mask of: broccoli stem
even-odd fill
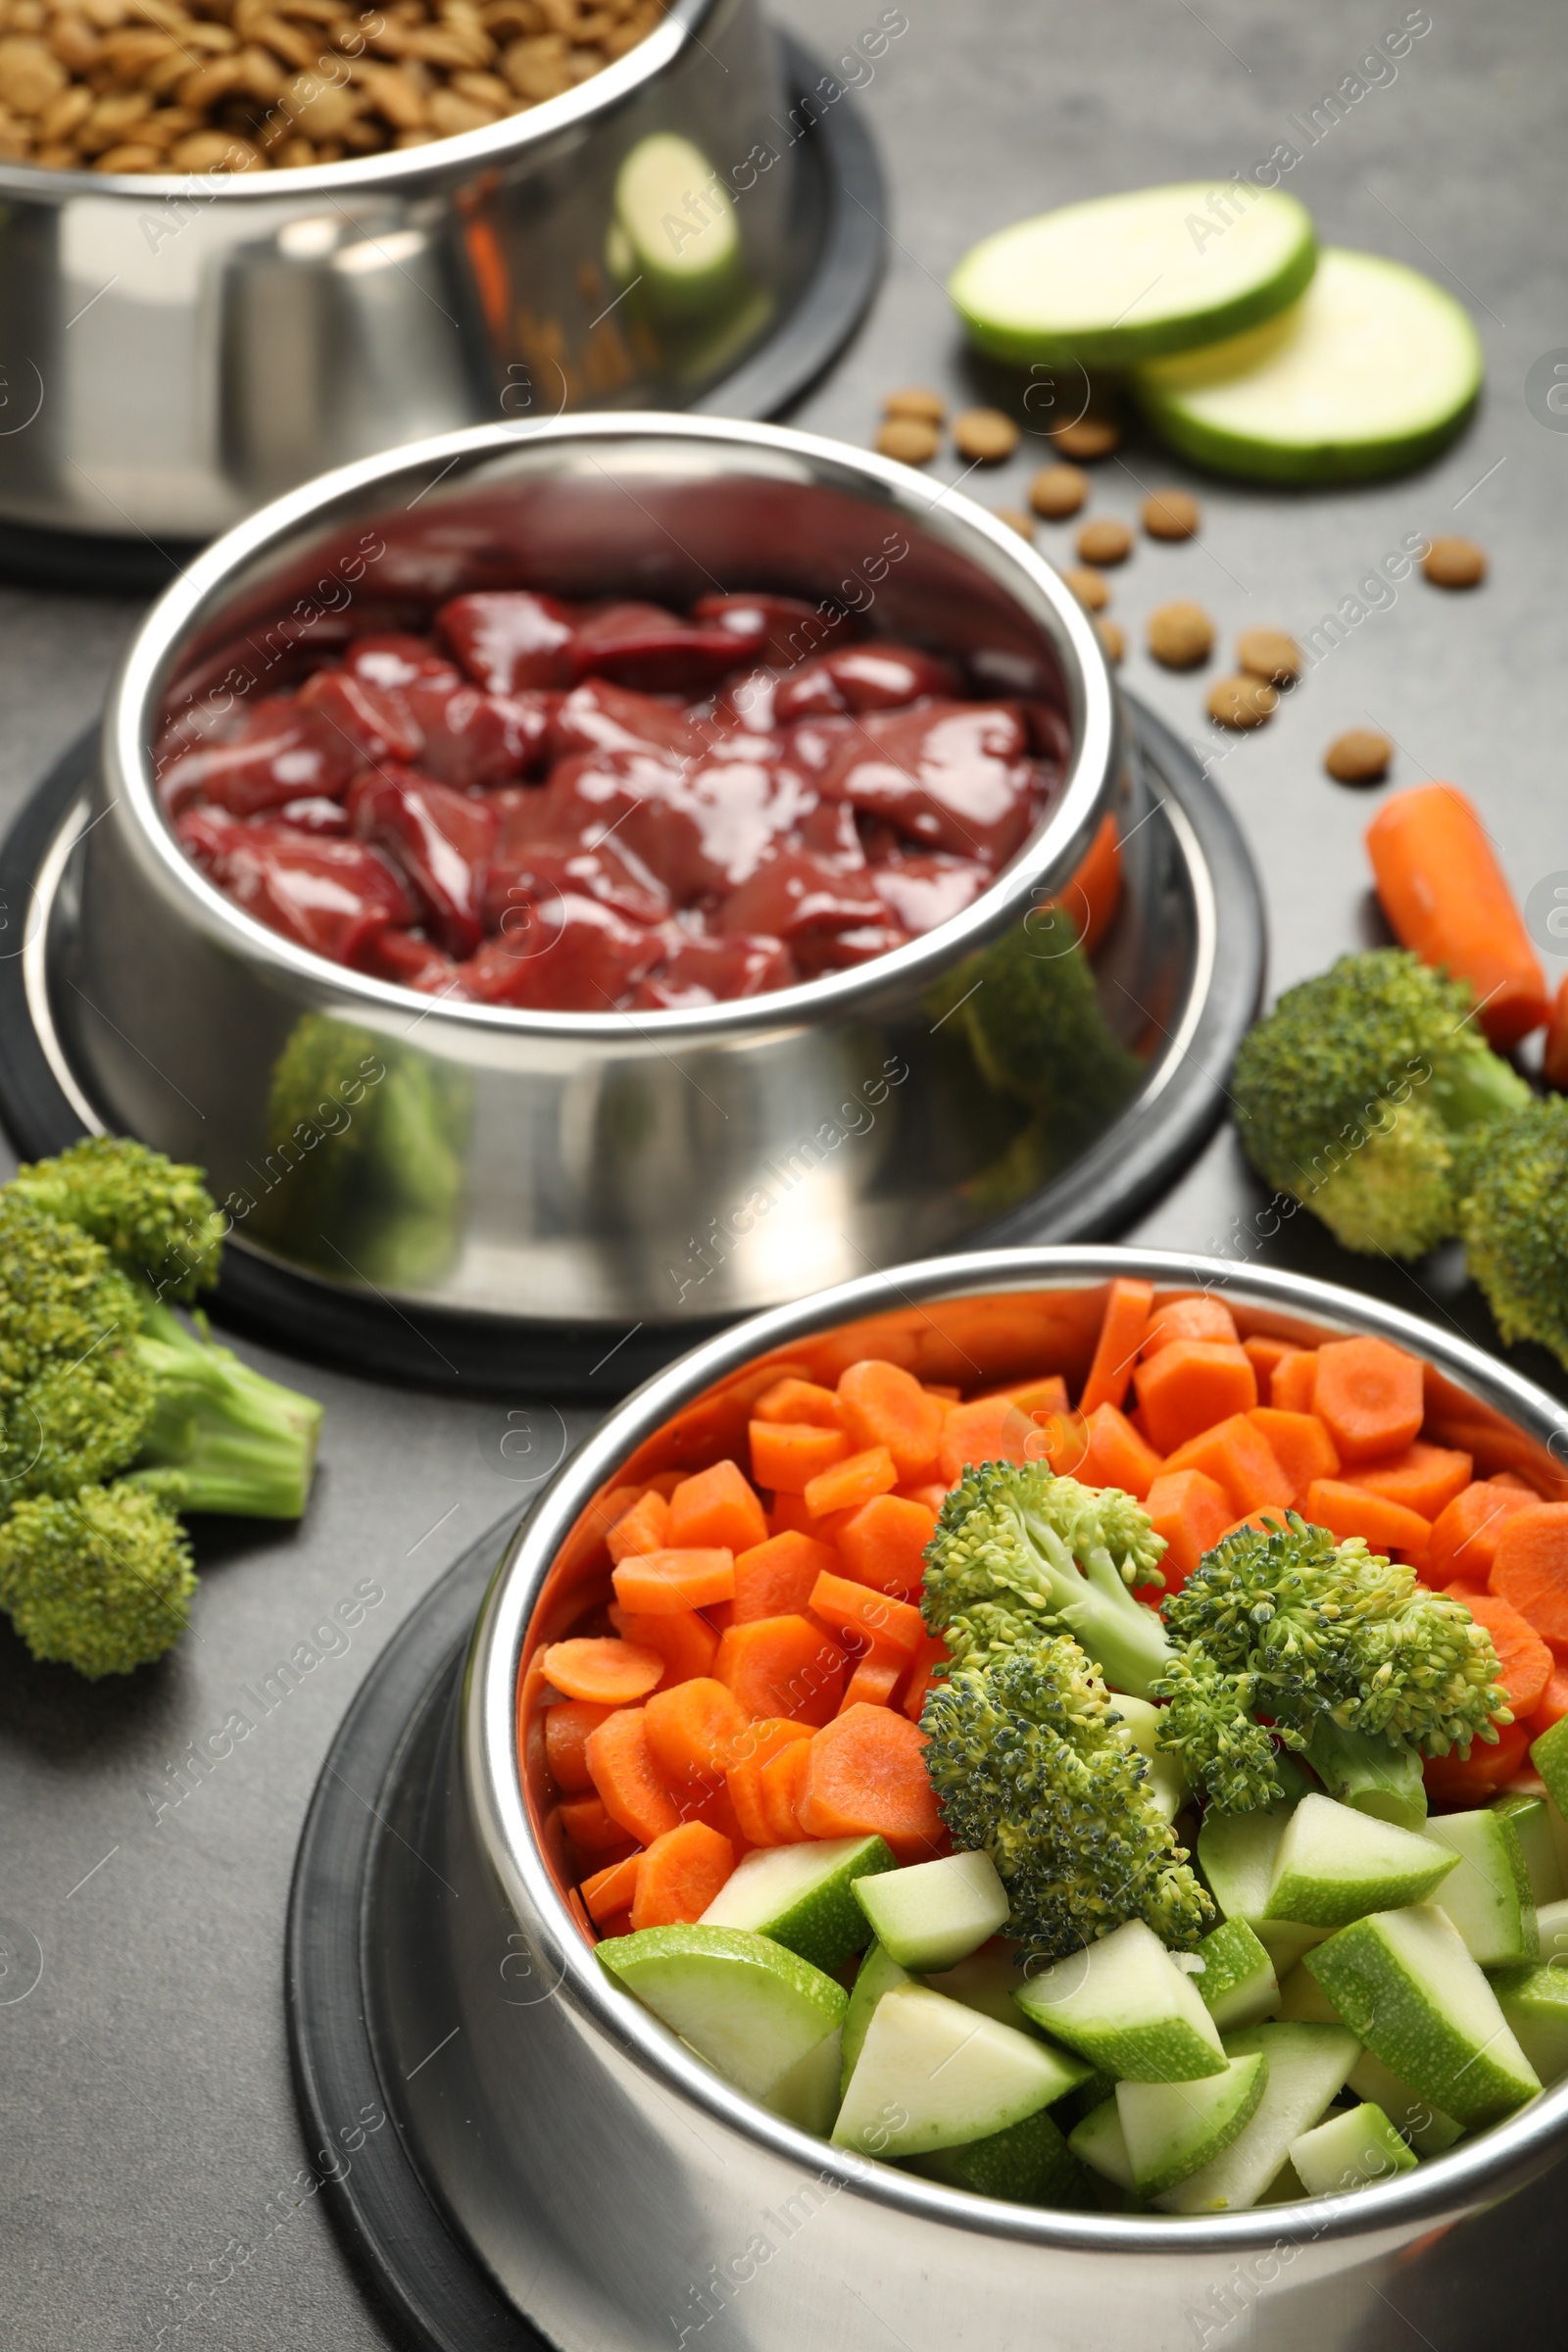
[[[1471,1130],[1488,1127],[1511,1116],[1534,1099],[1527,1083],[1509,1063],[1495,1054],[1476,1053],[1453,1057],[1450,1063],[1434,1073],[1429,1085],[1433,1107],[1452,1138]]]
[[[1305,1752],[1331,1797],[1352,1809],[1418,1833],[1427,1819],[1428,1809],[1420,1753],[1401,1738],[1342,1728],[1326,1717],[1318,1718]]]
[[[1080,1562],[1055,1531],[1035,1514],[1030,1521],[1030,1534],[1048,1564],[1052,1613],[1100,1666],[1110,1689],[1146,1699],[1170,1664],[1172,1646],[1158,1616],[1133,1596],[1110,1553],[1102,1546],[1086,1547]]]
[[[129,1483],[145,1487],[181,1511],[296,1519],[304,1514],[323,1413],[320,1404],[244,1366],[232,1352],[188,1330],[166,1306],[148,1308],[135,1352],[156,1383],[154,1410]]]

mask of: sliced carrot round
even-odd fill
[[[567,1698],[588,1701],[612,1708],[632,1704],[655,1689],[664,1673],[664,1660],[652,1650],[618,1639],[608,1638],[576,1638],[552,1644],[544,1651],[542,1662],[548,1681]]]

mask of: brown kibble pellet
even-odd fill
[[[1110,588],[1101,571],[1088,567],[1064,567],[1059,575],[1080,603],[1092,612],[1102,612],[1110,602]]]
[[[1002,507],[994,510],[996,517],[1028,541],[1033,541],[1035,527],[1033,517],[1027,513],[1011,507]]]
[[[1237,660],[1242,670],[1274,685],[1281,685],[1295,680],[1300,673],[1302,659],[1299,648],[1287,633],[1273,628],[1259,627],[1245,631],[1237,642]]]
[[[1125,522],[1115,516],[1093,517],[1080,528],[1075,541],[1075,551],[1082,562],[1096,565],[1117,564],[1125,561],[1133,551],[1134,535]]]
[[[939,426],[946,417],[947,404],[940,394],[921,387],[907,387],[888,395],[883,405],[883,416],[915,418]]]
[[[1486,553],[1475,543],[1457,535],[1446,535],[1433,539],[1422,562],[1422,572],[1431,583],[1446,589],[1466,589],[1479,585],[1485,578],[1489,566]]]
[[[1175,669],[1191,669],[1206,662],[1212,651],[1216,629],[1206,612],[1195,602],[1178,600],[1155,610],[1148,621],[1148,642],[1150,654],[1164,666]]]
[[[1042,517],[1054,520],[1064,519],[1079,512],[1087,501],[1090,487],[1087,476],[1075,466],[1063,464],[1043,468],[1033,478],[1028,492],[1031,508]]]
[[[1018,446],[1021,428],[1000,410],[980,408],[963,412],[954,419],[952,430],[955,445],[962,456],[976,462],[997,463],[1008,458]]]
[[[1167,489],[1151,494],[1145,501],[1141,511],[1142,527],[1150,537],[1163,541],[1181,541],[1194,537],[1200,528],[1200,514],[1197,501],[1186,492],[1178,489]]]
[[[1102,616],[1095,620],[1094,625],[1107,659],[1114,665],[1119,665],[1124,659],[1126,648],[1125,633],[1115,620]]]
[[[1063,457],[1080,462],[1094,462],[1108,456],[1119,446],[1122,436],[1119,426],[1107,417],[1087,416],[1072,423],[1057,428],[1050,437]]]
[[[891,417],[880,426],[875,441],[875,447],[881,454],[909,465],[923,465],[935,457],[940,446],[940,437],[936,426],[925,420],[909,417]]]
[[[1334,780],[1349,784],[1368,784],[1382,781],[1386,776],[1396,749],[1391,739],[1375,729],[1353,728],[1341,735],[1329,746],[1324,758],[1325,770]]]
[[[1235,730],[1246,730],[1261,725],[1276,710],[1279,698],[1276,688],[1263,678],[1243,673],[1217,682],[1209,691],[1205,702],[1209,716],[1222,725]]]

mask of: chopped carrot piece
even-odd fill
[[[1568,1654],[1568,1504],[1533,1502],[1510,1516],[1501,1529],[1489,1578],[1490,1590],[1509,1602],[1559,1654]]]
[[[663,1549],[623,1561],[612,1573],[617,1600],[626,1608],[649,1614],[669,1614],[733,1598],[734,1587],[734,1554],[728,1547]]]
[[[1472,985],[1477,1024],[1494,1050],[1505,1053],[1547,1018],[1548,1003],[1543,970],[1489,834],[1468,798],[1452,784],[1436,780],[1395,794],[1383,802],[1364,835],[1380,902],[1397,940],[1427,962]]]
[[[610,1609],[611,1620],[625,1640],[662,1656],[665,1668],[658,1689],[662,1690],[710,1672],[719,1637],[705,1617],[688,1608],[658,1615],[637,1613],[612,1602]]]
[[[932,1513],[933,1517],[939,1516],[950,1489],[942,1482],[933,1482],[913,1489],[897,1491],[901,1499],[912,1500],[921,1504]]]
[[[1089,1486],[1120,1488],[1141,1500],[1161,1470],[1161,1458],[1114,1403],[1104,1402],[1089,1413],[1086,1426],[1088,1446],[1073,1475]]]
[[[1344,1480],[1316,1479],[1308,1490],[1302,1514],[1310,1523],[1327,1528],[1338,1543],[1360,1536],[1374,1552],[1389,1554],[1396,1552],[1421,1558],[1428,1552],[1432,1524],[1419,1514]]]
[[[919,1593],[923,1586],[925,1549],[936,1531],[936,1514],[924,1503],[893,1494],[875,1496],[855,1513],[839,1534],[837,1546],[845,1567],[856,1582],[906,1600]]]
[[[766,1422],[806,1424],[835,1430],[843,1425],[838,1399],[830,1389],[795,1376],[789,1376],[777,1381],[751,1407],[754,1418]]]
[[[835,1632],[872,1645],[901,1652],[906,1660],[915,1654],[925,1630],[919,1610],[909,1604],[841,1576],[825,1573],[819,1577],[810,1596],[809,1608]]]
[[[668,1546],[672,1548],[716,1548],[738,1553],[765,1541],[768,1532],[761,1502],[735,1461],[724,1459],[680,1483],[668,1501]]]
[[[826,1541],[822,1530],[813,1519],[807,1506],[804,1494],[780,1491],[775,1493],[769,1517],[770,1531],[774,1536],[788,1532],[806,1533],[818,1541]]]
[[[1529,1720],[1529,1734],[1532,1740],[1568,1714],[1568,1666],[1554,1661],[1553,1671],[1543,1697]]]
[[[1535,1493],[1494,1480],[1474,1482],[1447,1505],[1434,1525],[1429,1559],[1423,1570],[1426,1581],[1438,1588],[1455,1575],[1484,1586],[1488,1580],[1504,1525],[1511,1516],[1540,1502]]]
[[[892,1456],[899,1484],[931,1476],[938,1466],[939,1447],[946,1407],[901,1365],[870,1357],[848,1367],[839,1379],[837,1392],[844,1427],[853,1445],[861,1451],[885,1446]]]
[[[611,1709],[633,1703],[655,1688],[663,1675],[664,1663],[657,1654],[622,1640],[606,1638],[578,1638],[551,1644],[543,1651],[541,1662],[548,1681],[567,1698],[589,1700]]]
[[[1355,1483],[1416,1511],[1434,1522],[1471,1482],[1473,1462],[1469,1453],[1417,1441],[1397,1453],[1355,1465]]]
[[[890,1705],[899,1681],[908,1668],[909,1659],[902,1655],[884,1655],[873,1649],[858,1661],[852,1674],[840,1709],[841,1714],[854,1704]]]
[[[1466,1759],[1455,1752],[1424,1760],[1423,1777],[1429,1797],[1448,1809],[1478,1807],[1525,1767],[1531,1732],[1527,1725],[1517,1722],[1500,1727],[1495,1743],[1475,1740]]]
[[[607,1813],[626,1834],[646,1845],[677,1823],[680,1813],[655,1765],[649,1746],[643,1708],[621,1708],[612,1713],[587,1740],[586,1754],[594,1785]]]
[[[780,1844],[804,1841],[808,1834],[800,1821],[800,1804],[812,1741],[804,1740],[782,1748],[760,1768],[760,1779],[763,1808],[770,1832],[770,1842]]]
[[[1113,920],[1120,902],[1122,883],[1119,829],[1114,814],[1104,815],[1085,857],[1068,881],[1060,898],[1050,903],[1061,906],[1079,933],[1078,942],[1084,956],[1092,956]]]
[[[547,1767],[558,1788],[566,1794],[580,1794],[593,1786],[584,1751],[587,1738],[613,1708],[600,1703],[566,1698],[543,1709]]]
[[[909,1681],[903,1701],[903,1711],[909,1720],[918,1723],[930,1684],[938,1668],[947,1662],[949,1653],[941,1637],[926,1634],[911,1665]]]
[[[1076,1410],[1062,1414],[1038,1415],[1035,1435],[1023,1454],[1026,1460],[1043,1460],[1055,1475],[1079,1478],[1085,1477],[1084,1465],[1090,1450],[1090,1432],[1084,1417]],[[1126,1415],[1127,1424],[1147,1443],[1147,1433],[1141,1429],[1133,1416]]]
[[[1343,1465],[1326,1426],[1313,1414],[1269,1406],[1255,1406],[1247,1417],[1265,1438],[1291,1487],[1293,1503],[1303,1497],[1313,1479],[1337,1477]]]
[[[1139,1279],[1115,1278],[1108,1284],[1097,1345],[1080,1399],[1080,1411],[1089,1416],[1100,1404],[1123,1405],[1153,1300],[1153,1285]]]
[[[1178,1591],[1229,1525],[1235,1508],[1228,1492],[1204,1471],[1193,1469],[1159,1474],[1145,1496],[1145,1507],[1155,1532],[1165,1538],[1167,1548],[1159,1563],[1168,1592]]]
[[[943,1836],[943,1824],[924,1765],[924,1734],[902,1714],[886,1707],[861,1705],[838,1717],[810,1740],[797,1817],[809,1838],[881,1835],[902,1864],[931,1857]]]
[[[811,1424],[753,1421],[750,1426],[751,1470],[757,1485],[779,1494],[803,1493],[812,1478],[850,1453],[850,1442],[841,1430],[823,1428]]]
[[[1540,1703],[1551,1679],[1554,1662],[1551,1649],[1533,1625],[1506,1599],[1492,1592],[1467,1601],[1472,1617],[1490,1633],[1498,1660],[1498,1679],[1503,1687],[1509,1707],[1520,1721],[1529,1716]]]
[[[1039,1427],[1007,1397],[997,1396],[951,1407],[944,1422],[940,1447],[940,1476],[946,1485],[954,1485],[965,1468],[991,1460],[1005,1460],[1019,1463],[1043,1458]]]
[[[961,1400],[963,1391],[959,1387],[928,1381],[922,1383],[927,1394],[950,1405]]]
[[[627,1834],[623,1825],[612,1816],[599,1795],[584,1795],[566,1800],[559,1807],[559,1817],[566,1837],[580,1854],[601,1854],[625,1843]]]
[[[1235,1414],[1244,1414],[1257,1403],[1255,1372],[1240,1345],[1216,1341],[1186,1341],[1177,1339],[1138,1365],[1133,1379],[1150,1442],[1163,1454],[1169,1454],[1189,1439]]]
[[[1283,1356],[1294,1351],[1291,1343],[1268,1335],[1255,1335],[1243,1340],[1242,1345],[1254,1368],[1260,1397],[1269,1396],[1273,1371]]]
[[[808,1727],[777,1717],[747,1724],[735,1739],[725,1776],[726,1788],[745,1839],[750,1845],[763,1845],[775,1842],[765,1806],[760,1779],[761,1768],[787,1744],[807,1741],[810,1736]]]
[[[837,1712],[849,1665],[844,1652],[811,1619],[800,1614],[790,1613],[730,1627],[721,1637],[713,1674],[732,1690],[745,1716],[755,1719],[783,1717],[821,1726]]]
[[[879,1494],[890,1493],[898,1483],[898,1473],[891,1450],[884,1445],[878,1445],[849,1456],[821,1472],[809,1482],[805,1491],[806,1504],[815,1520],[843,1510],[857,1509]]]
[[[715,1678],[694,1678],[651,1696],[644,1708],[646,1735],[655,1769],[673,1790],[695,1781],[717,1784],[724,1775],[732,1742],[747,1721],[729,1689]]]
[[[1240,1346],[1240,1336],[1233,1316],[1223,1301],[1206,1293],[1176,1298],[1152,1311],[1141,1348],[1142,1358],[1147,1361],[1168,1346],[1178,1342],[1189,1341]]]
[[[831,1545],[796,1530],[785,1530],[736,1557],[735,1570],[734,1624],[805,1610],[817,1574],[838,1567],[838,1556]]]
[[[630,1909],[635,1898],[638,1872],[643,1855],[639,1852],[595,1873],[583,1881],[580,1889],[586,1909],[596,1925],[602,1926],[621,1911]]]
[[[655,1838],[641,1857],[631,1908],[632,1932],[698,1921],[734,1871],[735,1855],[731,1839],[702,1821],[691,1820]]]
[[[1294,1349],[1281,1357],[1270,1375],[1268,1394],[1271,1407],[1296,1412],[1311,1412],[1317,1366],[1317,1349]]]
[[[1252,1411],[1238,1413],[1196,1436],[1171,1452],[1164,1466],[1167,1472],[1194,1468],[1205,1472],[1231,1495],[1234,1512],[1248,1513],[1270,1505],[1280,1511],[1294,1500],[1296,1489],[1262,1431],[1256,1425]]]
[[[1319,1349],[1312,1408],[1327,1426],[1345,1465],[1374,1460],[1403,1449],[1417,1437],[1424,1418],[1424,1379],[1419,1359],[1374,1336],[1325,1343]]]
[[[655,1489],[650,1488],[611,1529],[606,1540],[612,1563],[665,1546],[669,1515],[669,1502]]]

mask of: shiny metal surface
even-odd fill
[[[644,43],[581,86],[513,119],[425,147],[283,172],[125,176],[0,164],[0,519],[83,533],[203,539],[323,468],[469,423],[686,400],[733,368],[788,307],[812,258],[793,250],[789,219],[799,124],[788,122],[779,48],[755,0],[677,0]],[[654,273],[632,286],[616,214],[616,173],[645,140],[670,132],[688,141],[730,196],[741,257],[698,301],[660,293]]]
[[[1150,810],[1138,763],[1122,759],[1109,674],[1086,617],[1054,571],[994,516],[884,460],[779,428],[689,417],[602,417],[474,432],[348,469],[278,503],[205,555],[156,608],[130,652],[106,715],[102,780],[81,852],[80,917],[52,992],[73,1068],[107,1119],[208,1169],[244,1244],[338,1284],[482,1315],[604,1322],[610,1346],[630,1324],[733,1314],[955,1240],[1005,1213],[1175,1068],[1213,961],[1212,906],[1189,889],[1174,817]],[[482,581],[549,584],[568,594],[638,588],[681,602],[716,583],[850,597],[884,630],[955,653],[981,686],[1038,690],[1065,712],[1074,752],[1059,797],[1015,863],[963,915],[876,962],[763,998],[678,1014],[545,1014],[443,1002],[385,985],[305,954],[244,913],[192,866],[161,816],[147,752],[173,680],[204,680],[218,693],[263,692],[283,671],[279,612],[335,609],[394,618]],[[1028,926],[1113,808],[1127,840],[1125,909],[1101,958],[1110,1046],[1078,1068],[1072,1099],[1048,1106],[1052,963]],[[301,1122],[270,1108],[274,1073],[290,1044],[329,1089]],[[1090,1110],[1083,1091],[1108,1071],[1103,1101]]]
[[[1390,2342],[1390,2311],[1442,2310],[1482,2248],[1507,2242],[1505,2198],[1561,2154],[1568,2139],[1568,2082],[1501,2126],[1397,2180],[1341,2198],[1199,2220],[1051,2212],[964,2196],[806,2137],[741,2097],[603,1976],[563,1898],[535,1743],[519,1777],[517,1680],[533,1648],[567,1625],[606,1572],[598,1499],[627,1477],[722,1452],[751,1396],[785,1364],[828,1377],[870,1345],[965,1385],[1058,1363],[1073,1378],[1086,1365],[1107,1278],[1141,1274],[1162,1291],[1220,1290],[1243,1329],[1302,1340],[1379,1332],[1428,1359],[1430,1420],[1473,1448],[1484,1469],[1524,1468],[1550,1494],[1567,1488],[1568,1412],[1487,1355],[1395,1309],[1300,1277],[1164,1252],[1059,1249],[933,1261],[869,1278],[750,1322],[690,1354],[614,1412],[548,1489],[497,1572],[476,1626],[450,1743],[453,1763],[392,1824],[366,1922],[367,1985],[382,2075],[424,2180],[513,2300],[564,2352],[687,2344],[719,2314],[750,2352],[898,2342],[911,2352],[1028,2343],[1091,2352],[1178,2352],[1226,2340],[1286,2352],[1348,2352]],[[1447,2352],[1492,2340],[1444,2330]]]

